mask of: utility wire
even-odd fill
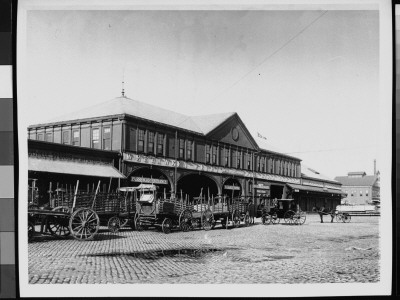
[[[271,54],[269,55],[253,68],[249,71],[227,88],[224,90],[213,99],[214,100],[221,96],[222,95],[227,91],[233,87],[246,77],[256,69],[263,64],[268,60],[271,58],[301,34],[317,21],[327,13],[328,11],[326,10],[320,15],[310,23],[301,30],[294,36],[291,38],[280,47]]]
[[[366,146],[350,148],[337,148],[321,150],[303,151],[297,152],[282,153],[285,154],[292,154],[305,153],[322,152],[334,151],[349,150],[365,148],[369,148],[376,147],[375,145],[370,145],[372,146]]]

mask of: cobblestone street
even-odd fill
[[[197,230],[189,232],[174,231],[167,235],[156,230],[138,232],[126,229],[112,235],[103,228],[93,241],[80,242],[70,237],[63,240],[50,237],[41,237],[29,244],[29,282],[33,284],[38,283],[230,283],[324,283],[347,282],[379,282],[379,217],[353,217],[350,223],[330,223],[327,216],[323,219],[326,223],[320,223],[318,215],[308,215],[306,223],[301,226],[279,224],[275,225],[262,225],[259,218],[253,226],[228,229],[222,229],[220,225],[210,231]]]

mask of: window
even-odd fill
[[[80,145],[80,134],[79,130],[74,130],[73,133],[73,145],[78,146]]]
[[[217,164],[217,148],[218,147],[214,146],[211,148],[213,149],[212,154],[212,162],[213,164]]]
[[[249,194],[252,194],[253,186],[252,182],[250,181],[248,185],[249,190],[248,191]]]
[[[206,163],[210,163],[210,157],[211,159],[210,154],[210,146],[208,145],[206,145]]]
[[[192,141],[187,141],[187,157],[186,155],[187,160],[191,160],[192,159],[193,145]]]
[[[43,133],[39,133],[37,136],[37,138],[39,141],[43,141],[44,140],[44,136]]]
[[[65,144],[70,144],[70,132],[68,131],[64,131],[66,132],[62,132],[62,143]]]
[[[103,149],[106,150],[111,150],[111,128],[109,127],[104,127],[103,130]]]
[[[224,163],[225,167],[228,167],[229,165],[229,149],[225,149],[225,154]]]
[[[45,141],[50,142],[52,142],[52,137],[53,137],[52,133],[46,133],[45,137]]]
[[[360,190],[360,196],[364,195],[363,194],[362,190]]]
[[[351,191],[351,196],[353,196],[354,195],[354,191]]]
[[[157,154],[159,155],[163,155],[164,145],[164,135],[159,133],[158,132],[157,139]]]
[[[259,173],[261,170],[261,158],[258,158],[258,164],[257,169]]]
[[[155,136],[154,132],[150,132],[149,130],[148,135],[148,145],[147,152],[152,153],[154,153],[154,146]]]
[[[183,139],[179,139],[179,158],[184,158],[184,148],[185,140]]]
[[[97,128],[93,129],[92,130],[92,148],[100,149],[98,148],[100,148],[99,137],[99,129]]]
[[[368,198],[369,193],[368,189],[367,191],[366,189],[365,194]]]
[[[247,156],[247,169],[250,170],[251,168],[251,158],[248,154]]]
[[[144,130],[140,129],[138,131],[138,150],[139,152],[143,152],[144,150]]]

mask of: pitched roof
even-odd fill
[[[373,186],[377,179],[377,176],[373,175],[365,175],[367,176],[359,177],[339,176],[335,177],[335,180],[340,182],[344,186]]]
[[[163,124],[181,128],[184,129],[202,134],[207,134],[218,126],[236,113],[227,113],[197,116],[188,116],[169,110],[128,98],[123,96],[124,97],[118,97],[83,109],[72,113],[62,115],[52,119],[45,123],[57,123],[61,122],[112,116],[119,115],[128,115],[144,119],[156,121]],[[36,124],[40,126],[44,124]]]
[[[339,183],[336,179],[332,179],[323,174],[322,174],[314,169],[309,167],[306,165],[302,164],[301,167],[301,176],[305,178],[307,177],[308,178],[319,179],[319,180],[335,182]]]

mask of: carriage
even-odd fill
[[[262,224],[266,225],[271,224],[277,224],[281,222],[282,218],[286,224],[297,225],[301,225],[305,223],[306,219],[306,213],[301,210],[299,206],[294,199],[265,199],[264,205],[259,209],[259,213],[261,216]]]
[[[114,233],[118,231],[125,221],[133,217],[134,212],[131,199],[128,200],[121,192],[107,193],[99,193],[100,181],[98,185],[95,193],[78,191],[79,181],[77,181],[75,192],[67,193],[59,190],[52,200],[53,207],[41,208],[34,206],[28,207],[28,240],[32,240],[35,234],[36,226],[40,224],[40,233],[45,234],[50,234],[59,237],[65,237],[71,235],[78,240],[90,240],[94,238],[98,231],[101,225],[108,226],[109,231]]]

